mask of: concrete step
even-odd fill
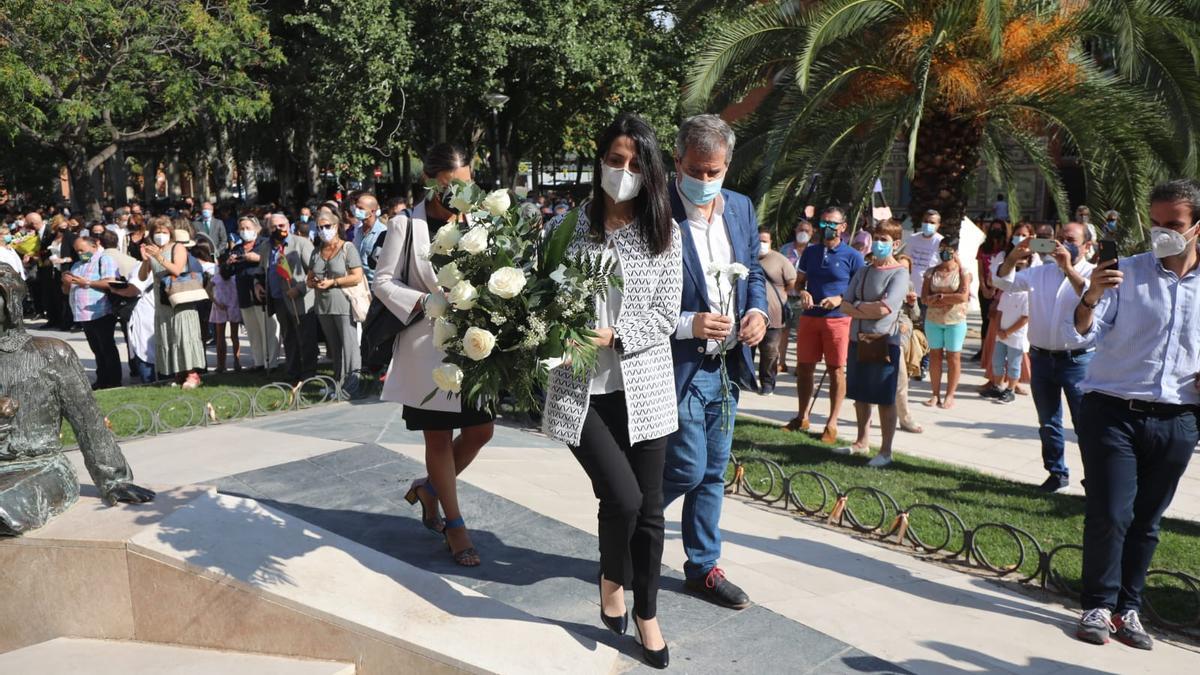
[[[65,638],[58,638],[0,655],[0,673],[51,675],[73,675],[83,672],[93,675],[271,675],[355,675],[354,664],[311,660],[192,648],[142,642]]]

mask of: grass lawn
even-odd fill
[[[781,465],[786,476],[800,470],[816,471],[832,479],[843,491],[853,486],[869,486],[889,493],[904,509],[916,503],[941,505],[957,513],[970,529],[985,523],[1011,524],[1032,534],[1046,552],[1061,544],[1082,543],[1084,497],[1041,493],[1034,487],[943,463],[897,454],[895,463],[886,469],[867,468],[864,457],[846,457],[830,453],[830,447],[807,435],[782,431],[775,426],[743,418],[736,425],[733,450],[741,461],[760,456]],[[1200,523],[1165,518],[1152,569],[1174,570],[1200,578]],[[1200,615],[1200,599],[1181,582],[1161,575],[1150,577],[1147,597],[1165,619],[1179,622]],[[1015,565],[1019,558],[1017,546],[1009,535],[996,529],[984,529],[976,539],[994,566]],[[920,508],[910,513],[911,526],[926,543],[939,543],[946,538],[946,528],[940,516]],[[873,524],[881,520],[880,504],[869,494],[857,492],[848,497],[848,505],[860,522]],[[1054,556],[1053,569],[1072,585],[1078,584],[1081,555],[1077,550],[1065,550]],[[792,492],[811,509],[821,503],[822,495],[814,478],[798,478]],[[767,491],[770,481],[766,465],[753,462],[745,466],[748,485],[759,492]],[[1039,561],[1026,542],[1026,560],[1019,570],[1028,576],[1036,571]],[[962,533],[955,528],[948,548],[952,551],[962,548]],[[777,497],[783,493],[778,475],[768,497]],[[888,532],[895,514],[890,508],[883,531]],[[836,496],[830,494],[823,513],[827,515]]]
[[[101,410],[107,415],[114,431],[119,438],[147,433],[149,424],[146,408],[155,412],[164,427],[161,431],[200,424],[202,416],[208,413],[206,404],[212,403],[212,412],[220,421],[249,416],[251,399],[261,387],[286,380],[286,376],[278,369],[272,372],[210,373],[203,377],[202,386],[195,389],[187,390],[171,385],[169,381],[148,385],[129,386],[98,391],[95,396]],[[286,408],[291,396],[282,389],[271,388],[257,394],[257,405],[261,411],[272,412]],[[69,447],[75,444],[74,432],[68,423],[63,423],[62,434],[64,446]],[[319,387],[311,385],[306,390],[309,401],[319,398]],[[317,374],[329,376],[331,371],[322,368]]]

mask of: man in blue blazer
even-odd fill
[[[683,122],[678,134],[675,155],[676,179],[670,188],[673,215],[681,230],[684,269],[681,313],[672,343],[680,428],[669,437],[664,476],[664,506],[680,496],[684,499],[681,527],[686,557],[687,588],[722,606],[741,609],[751,605],[746,593],[728,580],[717,565],[721,548],[719,522],[724,492],[724,474],[729,460],[739,388],[757,389],[750,348],[762,341],[767,327],[765,278],[758,261],[759,246],[756,215],[751,201],[744,195],[721,188],[736,141],[732,129],[716,115],[698,115]],[[725,275],[714,276],[712,269],[738,262],[748,270],[744,277],[730,281]],[[724,369],[719,355],[725,350]]]

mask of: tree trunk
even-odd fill
[[[153,203],[157,195],[157,175],[159,164],[159,157],[155,154],[147,154],[143,163],[143,204],[148,205]]]
[[[978,165],[982,127],[978,122],[954,117],[941,112],[927,111],[918,132],[916,153],[915,174],[912,180],[912,196],[909,209],[915,223],[927,209],[936,209],[942,216],[941,234],[957,235],[967,204],[966,188],[970,177]]]
[[[127,191],[128,183],[128,175],[126,163],[126,158],[124,152],[119,149],[110,160],[110,167],[109,174],[112,188],[114,207],[120,207],[125,205],[128,201],[128,195]]]
[[[98,219],[101,214],[101,208],[96,188],[97,180],[96,171],[88,169],[88,154],[84,146],[66,147],[67,165],[70,181],[70,187],[72,210],[77,213],[85,213],[88,219]]]

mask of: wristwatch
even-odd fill
[[[617,334],[614,329],[612,343],[612,347],[616,353],[620,354],[624,354],[624,347],[623,342],[619,334]]]

